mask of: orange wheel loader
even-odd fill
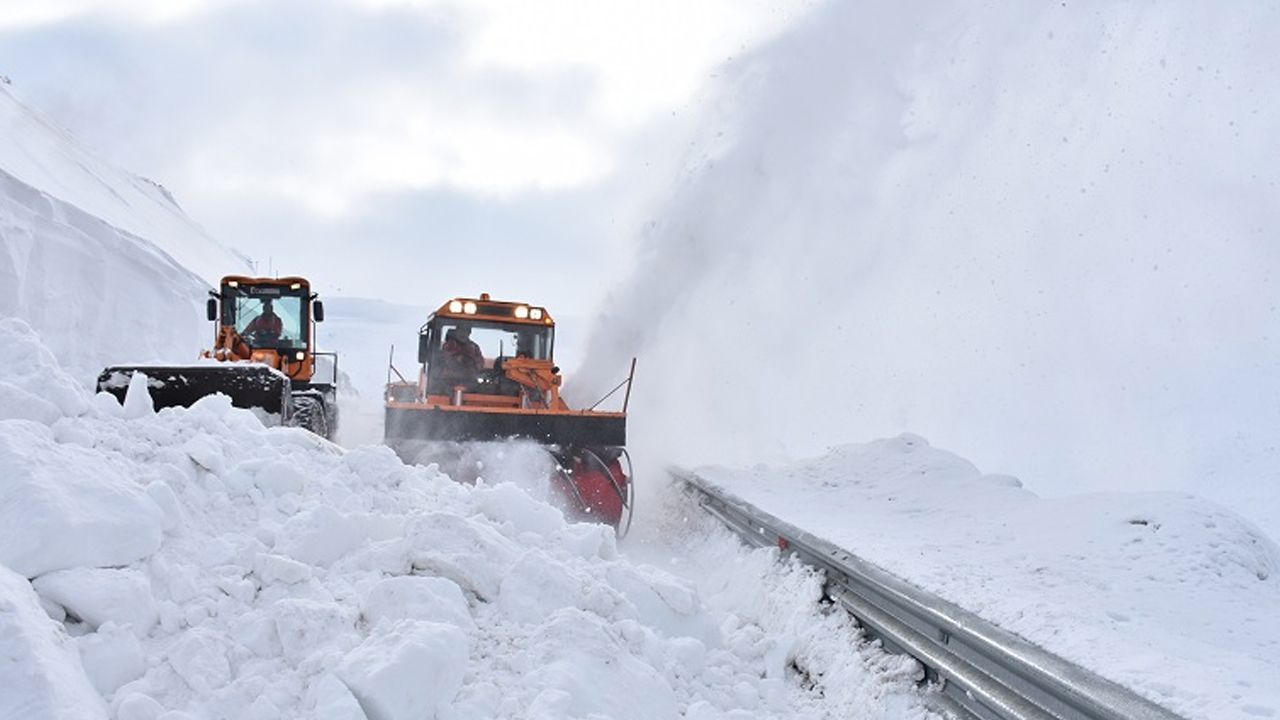
[[[304,277],[269,278],[226,276],[207,301],[207,318],[216,325],[214,349],[203,351],[198,362],[186,365],[137,365],[108,367],[99,375],[97,388],[123,400],[134,372],[146,374],[149,393],[157,409],[176,406],[188,407],[201,398],[218,392],[230,397],[233,406],[261,411],[268,421],[304,428],[331,440],[337,427],[336,387],[338,374],[336,354],[315,351],[315,324],[324,320],[324,308]],[[322,372],[317,374],[317,358],[324,358]]]

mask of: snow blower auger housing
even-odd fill
[[[260,410],[278,418],[283,424],[302,427],[330,439],[337,427],[336,383],[337,354],[315,351],[315,323],[324,320],[324,306],[311,291],[309,282],[301,277],[267,278],[229,276],[222,278],[219,291],[210,291],[206,309],[208,320],[216,324],[214,349],[202,352],[200,361],[189,365],[121,365],[106,368],[98,378],[97,390],[108,392],[123,401],[133,373],[144,372],[151,397],[157,409],[178,406],[189,407],[199,399],[219,392],[229,397],[235,407]],[[326,357],[327,365],[318,376],[317,357]]]
[[[419,330],[417,358],[420,366],[416,382],[405,379],[392,365],[389,369],[386,397],[385,440],[407,463],[439,458],[438,449],[461,443],[487,442],[519,438],[543,444],[556,462],[553,485],[564,497],[571,515],[615,526],[621,536],[629,527],[634,494],[630,461],[626,451],[626,405],[635,368],[615,390],[626,384],[627,396],[620,411],[573,410],[560,397],[562,378],[553,358],[555,322],[545,308],[522,303],[495,301],[484,293],[478,298],[455,298],[443,304]]]

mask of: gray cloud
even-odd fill
[[[330,207],[326,195],[304,202],[311,186],[343,189],[347,157],[354,166],[386,113],[399,110],[378,105],[391,93],[409,97],[407,110],[422,109],[456,124],[438,127],[440,154],[420,161],[446,164],[469,148],[451,145],[449,134],[476,123],[505,126],[538,142],[542,132],[586,137],[601,132],[589,119],[596,78],[586,66],[524,74],[506,68],[466,66],[463,44],[475,21],[458,9],[426,13],[353,7],[342,2],[284,1],[227,6],[163,24],[142,26],[87,15],[52,25],[0,32],[0,66],[24,95],[109,160],[166,184],[190,213],[223,241],[247,252],[262,264],[301,271],[345,292],[411,301],[425,292],[450,294],[488,287],[580,304],[589,282],[574,282],[576,276],[605,277],[615,243],[599,237],[610,226],[608,183],[487,193],[461,188],[447,179],[421,187],[365,187],[354,178],[350,186],[360,194],[348,207]]]

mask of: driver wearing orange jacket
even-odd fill
[[[270,340],[279,339],[283,329],[281,318],[274,313],[272,300],[264,298],[262,313],[252,320],[245,328],[241,334],[246,335],[251,335]]]

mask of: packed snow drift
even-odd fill
[[[880,718],[930,717],[914,687],[919,666],[864,645],[848,618],[818,616],[821,582],[812,572],[775,565],[776,552],[747,552],[716,528],[674,520],[670,537],[697,534],[699,584],[620,556],[611,527],[566,523],[560,510],[538,498],[548,487],[520,487],[518,446],[487,458],[476,486],[458,484],[431,467],[405,466],[384,446],[345,451],[298,428],[268,428],[220,396],[154,413],[142,403],[86,396],[21,320],[0,320],[0,644],[6,649],[0,679],[0,718],[310,718],[333,720],[419,720],[423,718],[787,718],[853,712]]]
[[[203,315],[203,295],[220,274],[246,270],[247,262],[211,239],[181,211],[170,196],[157,185],[103,163],[40,114],[21,104],[6,86],[0,85],[0,268],[0,317],[21,317],[45,336],[48,345],[80,383],[89,383],[105,365],[121,362],[193,361],[209,328]]]
[[[1037,644],[1134,690],[1188,718],[1218,720],[1280,715],[1280,684],[1263,679],[1280,676],[1280,548],[1257,528],[1226,509],[1192,496],[1174,493],[1092,493],[1057,499],[1038,498],[1012,477],[983,475],[970,463],[912,434],[866,444],[842,446],[819,458],[780,467],[759,466],[748,470],[704,467],[698,474],[778,517],[848,550]]]

